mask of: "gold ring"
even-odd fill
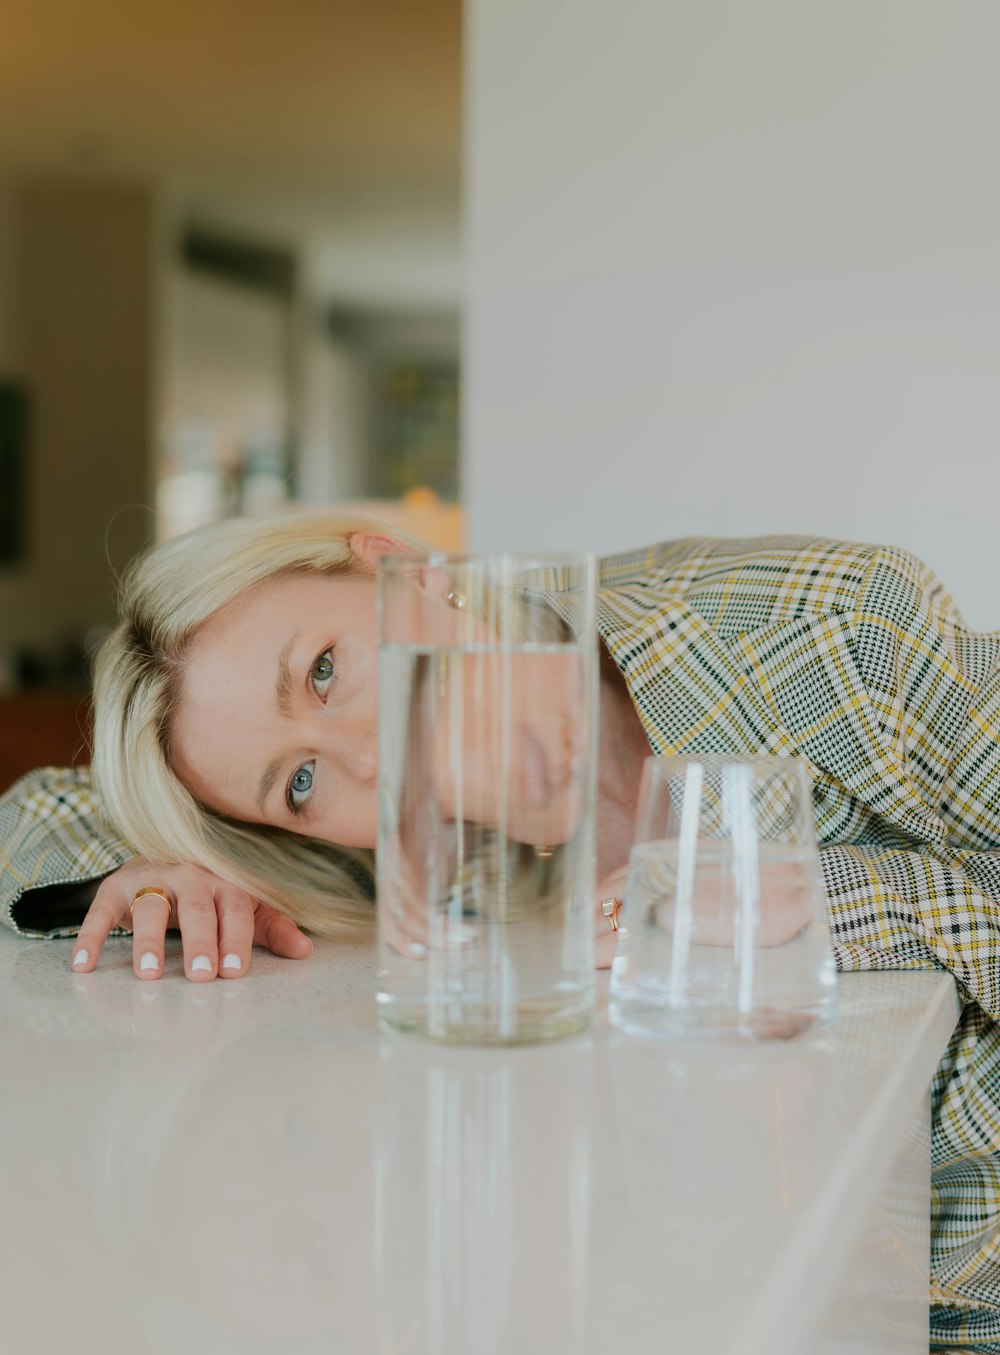
[[[139,889],[135,894],[130,905],[130,914],[134,917],[134,910],[136,905],[141,898],[148,896],[154,896],[159,898],[167,904],[168,912],[172,912],[173,906],[173,901],[163,888],[153,886],[148,886]]]
[[[614,896],[602,900],[601,908],[604,915],[609,921],[613,932],[617,932],[619,928],[618,916],[622,905],[622,900]]]

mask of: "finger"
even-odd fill
[[[611,968],[617,948],[617,933],[612,931],[605,920],[604,927],[595,938],[595,967],[599,969]]]
[[[426,934],[426,926],[422,932],[423,940],[419,939],[415,929],[407,924],[407,914],[399,909],[387,905],[381,913],[380,924],[382,939],[395,951],[410,958],[423,958],[427,953]]]
[[[104,882],[99,888],[85,916],[72,951],[71,966],[76,973],[91,972],[96,966],[103,947],[111,931],[123,922],[123,914],[126,910],[125,901],[120,891],[111,882]]]
[[[384,930],[389,944],[402,954],[417,958],[424,956],[431,941],[430,912],[426,896],[426,886],[421,888],[422,881],[408,854],[398,850],[394,860],[396,889],[390,890],[391,902],[387,901],[382,916]]]
[[[215,978],[218,967],[218,942],[219,922],[214,891],[206,881],[197,880],[189,892],[185,891],[178,899],[178,923],[181,933],[185,972],[192,982],[210,982]]]
[[[164,954],[164,937],[173,912],[165,898],[157,894],[148,894],[138,900],[132,910],[133,942],[133,967],[137,977],[144,979],[157,979],[162,975]]]
[[[265,947],[277,955],[287,958],[302,959],[311,954],[313,947],[311,939],[302,932],[291,919],[265,903],[259,903],[256,908],[254,938],[255,943]]]
[[[218,972],[222,978],[239,978],[245,974],[249,965],[255,930],[254,901],[245,891],[233,888],[219,888],[216,892],[216,907],[218,919],[218,954],[220,958]]]
[[[599,969],[611,968],[616,953],[618,940],[618,930],[612,925],[612,920],[604,911],[605,901],[614,900],[623,905],[628,872],[627,866],[623,866],[602,878],[598,891],[599,901],[595,916],[595,967]]]

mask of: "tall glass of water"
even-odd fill
[[[594,810],[597,695],[597,660],[592,556],[536,558],[400,554],[379,562],[379,816],[377,849],[378,1007],[384,1025],[446,1041],[499,1044],[546,1039],[578,1031],[588,1023],[593,1007]]]
[[[786,757],[739,758],[661,756],[645,761],[611,983],[609,1014],[613,1023],[631,1032],[682,1038],[788,1038],[830,1020],[836,1005],[835,971],[812,810],[810,778],[802,760]]]

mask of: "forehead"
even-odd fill
[[[192,635],[188,648],[188,659],[193,658],[207,647],[238,635],[273,639],[277,632],[298,629],[309,619],[333,620],[340,611],[355,612],[363,599],[364,590],[358,587],[358,576],[345,573],[322,573],[314,571],[297,571],[278,574],[249,588],[227,603],[205,621]]]

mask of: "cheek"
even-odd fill
[[[375,849],[377,833],[377,796],[374,790],[361,789],[353,793],[344,805],[337,804],[325,814],[322,824],[306,829],[307,835],[341,846],[368,849]]]
[[[272,755],[272,747],[265,743],[262,732],[252,724],[245,726],[237,719],[217,713],[213,720],[179,727],[171,739],[170,758],[172,769],[180,782],[199,802],[214,812],[248,823],[268,823],[286,828],[287,822],[282,814],[285,790],[284,781],[287,772],[281,771],[268,799],[264,814],[257,803],[258,785]]]
[[[260,716],[261,702],[248,685],[253,668],[234,673],[227,653],[226,663],[193,663],[180,690],[170,729],[170,760],[177,777],[199,799],[222,812],[245,818],[255,809],[256,786],[270,758],[266,740],[274,738],[274,732]]]
[[[223,730],[217,726],[200,732],[183,728],[172,735],[170,746],[170,760],[173,771],[183,786],[200,801],[210,807],[225,813],[233,813],[233,793],[247,784],[236,764],[232,744]]]

